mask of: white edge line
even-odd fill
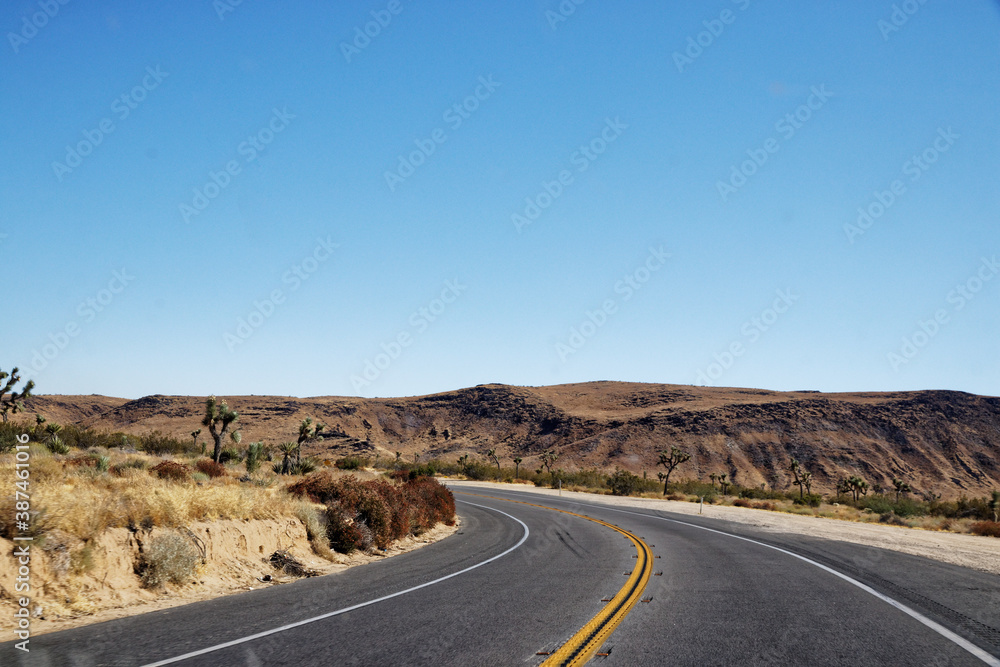
[[[234,646],[348,612],[406,594],[436,584],[478,568],[502,557],[519,548],[527,539],[530,533],[528,526],[518,518],[500,510],[471,502],[456,500],[459,502],[494,511],[514,520],[522,526],[524,532],[520,540],[514,545],[501,553],[481,562],[453,573],[425,583],[394,593],[348,607],[261,632],[241,638],[145,665],[142,667],[157,667],[174,663]]]
[[[801,560],[836,576],[880,599],[908,615],[957,645],[992,667],[1000,667],[1000,659],[987,652],[976,645],[938,623],[896,600],[834,569],[788,550],[752,539],[699,525],[655,515],[618,509],[592,503],[592,507],[671,522],[704,530],[759,545],[785,554]]]

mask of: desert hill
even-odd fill
[[[328,436],[305,451],[327,459],[352,453],[390,456],[399,450],[407,459],[439,457],[452,460],[465,453],[480,456],[495,447],[507,466],[515,455],[523,457],[525,466],[538,467],[537,455],[551,448],[559,454],[558,467],[610,469],[618,466],[655,476],[657,453],[673,444],[692,453],[692,460],[679,467],[674,478],[705,477],[711,472],[724,472],[743,485],[790,486],[785,467],[793,456],[814,473],[814,491],[831,492],[838,478],[855,474],[887,487],[894,476],[906,479],[916,490],[951,497],[964,493],[977,495],[1000,486],[1000,399],[950,391],[863,393],[778,392],[765,390],[615,382],[593,382],[541,387],[521,387],[491,384],[420,397],[391,398],[234,396],[222,397],[242,415],[237,423],[246,441],[263,440],[269,444],[295,439],[298,423],[308,415],[327,424]],[[199,426],[205,397],[152,395],[136,400],[94,396],[38,396],[25,407],[54,421],[131,434],[156,430],[184,439]]]

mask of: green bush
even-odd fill
[[[822,502],[822,496],[819,494],[803,494],[802,498],[797,496],[793,498],[793,503],[796,505],[800,505],[818,508]]]
[[[14,423],[6,423],[0,422],[0,454],[8,452],[13,450],[19,442],[17,437],[26,432],[24,428]]]
[[[157,535],[143,550],[138,569],[144,587],[149,588],[159,587],[167,582],[181,584],[190,582],[200,559],[200,553],[191,540],[175,532],[167,532]]]
[[[348,456],[337,459],[334,463],[335,467],[344,470],[357,470],[365,468],[369,465],[369,461],[366,457],[356,456]]]
[[[642,480],[638,476],[620,468],[616,468],[615,472],[607,478],[606,484],[613,495],[623,496],[627,496],[631,495],[637,491]]]
[[[742,498],[760,500],[783,500],[788,498],[787,493],[768,489],[763,489],[751,487],[741,487],[737,495]]]
[[[157,431],[137,436],[130,436],[131,439],[138,440],[137,450],[159,456],[170,454],[176,456],[186,454],[198,453],[198,449],[194,446],[193,439],[180,440]]]

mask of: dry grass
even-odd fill
[[[67,456],[53,455],[40,448],[32,447],[30,489],[33,510],[38,511],[33,528],[38,533],[60,530],[87,541],[109,527],[149,528],[154,526],[181,527],[193,522],[220,519],[267,519],[308,516],[310,504],[290,495],[268,474],[257,474],[249,484],[228,476],[202,481],[159,478],[140,468],[123,468],[118,475],[96,471],[95,467],[74,463],[71,459],[86,455],[76,452]],[[93,455],[111,456],[111,467],[131,459],[143,459],[151,469],[164,459],[142,454],[124,454],[103,451]],[[14,462],[12,454],[0,455],[0,479],[14,479]],[[0,512],[4,512],[14,499],[0,496]],[[0,522],[0,533],[9,531],[11,527]]]

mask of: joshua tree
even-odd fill
[[[727,480],[727,473],[721,473],[717,476],[719,481],[721,490],[723,495],[727,495],[727,491],[729,484]]]
[[[551,467],[556,461],[559,457],[554,451],[550,450],[540,455],[540,461],[541,463],[549,473],[551,476]]]
[[[198,448],[198,444],[197,440],[199,435],[201,434],[202,430],[201,428],[198,429],[190,433],[193,439],[193,445],[196,450]],[[204,448],[202,448],[201,453],[204,454]]]
[[[515,464],[515,479],[518,479],[519,465],[524,460],[520,457],[515,457],[514,456],[513,461]]]
[[[0,386],[0,415],[5,424],[8,420],[8,414],[15,414],[24,410],[23,400],[30,397],[35,384],[33,380],[29,380],[24,386],[21,392],[14,390],[14,386],[22,379],[16,366],[9,374],[4,371],[0,371],[0,382],[7,381]],[[4,398],[7,393],[11,394],[6,399]]]
[[[239,446],[241,442],[242,438],[241,432],[237,430],[230,433],[230,438],[234,445]]]
[[[326,427],[323,423],[314,422],[311,417],[307,417],[300,423],[297,441],[299,448],[296,452],[296,465],[300,464],[301,449],[303,445],[315,440],[323,440],[321,433]]]
[[[712,482],[713,489],[715,488],[716,480],[717,482],[719,476],[715,473],[710,473],[709,477]]]
[[[278,451],[282,454],[281,473],[279,473],[285,475],[291,473],[293,465],[292,460],[293,455],[297,457],[300,447],[299,443],[288,441],[278,445]]]
[[[911,486],[906,482],[900,479],[892,478],[892,483],[895,489],[895,499],[898,503],[900,494],[905,494],[913,490],[912,489]]]
[[[214,441],[213,461],[219,464],[222,448],[222,443],[228,432],[229,426],[239,418],[238,413],[230,409],[225,401],[218,402],[215,396],[210,396],[206,401],[206,411],[201,425],[207,426]]]
[[[803,498],[804,490],[808,485],[811,489],[811,473],[804,470],[799,462],[794,458],[792,458],[788,469],[792,474],[793,478],[793,484],[800,486],[800,498]]]
[[[664,486],[663,494],[666,495],[669,481],[669,477],[673,470],[680,464],[687,461],[691,458],[690,454],[676,447],[671,447],[670,452],[662,451],[659,454],[659,459],[656,465],[661,465],[666,468],[666,472],[663,476]]]
[[[991,501],[990,499],[989,507],[993,514],[993,518],[994,522],[998,522],[998,515],[1000,515],[1000,491],[994,490],[991,494]]]
[[[496,465],[498,470],[498,476],[501,469],[499,459],[496,452],[496,448],[492,448],[487,451],[487,457],[493,461]]]
[[[806,493],[811,495],[811,491],[812,473],[807,471],[803,471],[801,477],[802,483],[805,485]]]
[[[398,469],[400,465],[400,463],[402,456],[401,452],[397,451],[396,453],[395,451],[395,468]]]
[[[859,476],[853,476],[847,479],[847,484],[848,490],[852,493],[854,501],[857,502],[861,495],[867,495],[868,489],[868,483]]]

